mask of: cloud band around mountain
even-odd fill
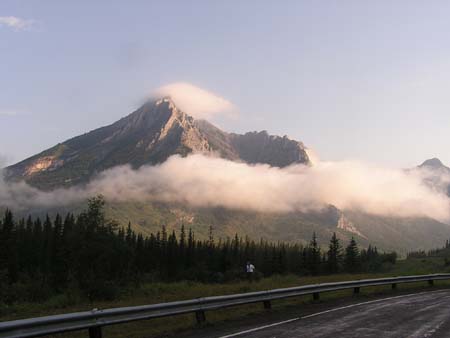
[[[135,171],[130,166],[120,166],[104,171],[86,186],[61,189],[50,192],[42,192],[24,183],[6,183],[0,180],[0,205],[7,205],[12,208],[23,207],[51,207],[77,202],[97,194],[103,194],[108,200],[120,202],[125,201],[149,201],[173,203],[182,203],[195,207],[220,207],[268,212],[274,212],[317,211],[331,204],[343,210],[355,210],[377,215],[401,217],[428,217],[443,221],[450,220],[449,199],[443,191],[435,190],[423,183],[428,172],[420,170],[408,171],[384,168],[351,161],[337,162],[318,162],[315,166],[294,165],[284,168],[271,167],[263,164],[253,165],[205,156],[200,154],[195,154],[185,157],[174,155],[162,164],[154,166],[143,166]]]

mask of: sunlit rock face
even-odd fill
[[[49,171],[54,170],[63,165],[64,161],[63,160],[59,160],[53,156],[45,156],[40,158],[36,160],[26,168],[25,174],[28,178],[29,177],[36,173],[43,171]]]
[[[349,233],[357,235],[360,237],[367,239],[367,237],[359,231],[355,225],[348,219],[345,217],[344,213],[341,213],[337,223],[337,229],[339,229]]]
[[[170,156],[176,154],[183,156],[193,153],[201,153],[249,163],[264,163],[274,166],[282,167],[295,163],[311,164],[303,144],[285,137],[272,136],[265,132],[253,132],[242,135],[224,132],[207,121],[195,119],[178,108],[171,98],[164,97],[146,103],[136,111],[112,124],[92,131],[66,141],[25,160],[7,168],[6,177],[10,180],[24,180],[36,187],[46,190],[88,182],[90,178],[102,171],[118,165],[130,164],[134,169],[146,164],[152,165],[164,162]]]

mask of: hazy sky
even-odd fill
[[[1,0],[0,5],[0,156],[7,156],[9,164],[73,136],[112,122],[132,111],[143,96],[159,87],[176,82],[187,82],[214,93],[232,103],[240,111],[237,118],[219,118],[218,124],[226,130],[239,132],[265,129],[274,134],[286,135],[302,141],[326,160],[355,159],[406,168],[436,155],[450,165],[450,2],[446,1],[210,1],[47,1]]]

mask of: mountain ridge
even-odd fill
[[[23,180],[35,187],[46,190],[86,183],[99,172],[119,165],[130,164],[133,168],[161,163],[174,154],[185,156],[191,153],[201,153],[213,156],[219,156],[229,160],[250,163],[264,163],[274,166],[282,167],[295,163],[311,164],[303,143],[283,137],[269,135],[266,131],[247,133],[243,135],[225,132],[205,120],[197,120],[179,109],[169,96],[146,102],[143,106],[125,117],[111,124],[72,138],[27,159],[6,168],[6,179],[16,181]]]

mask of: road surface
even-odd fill
[[[203,337],[229,338],[233,337],[252,338],[295,338],[299,337],[318,338],[355,337],[359,338],[370,337],[376,338],[383,337],[393,337],[397,338],[406,337],[424,337],[431,338],[450,337],[450,290],[424,292],[413,294],[388,297],[376,300],[364,301],[301,316],[279,320],[240,329],[226,329],[230,332],[209,332]]]

